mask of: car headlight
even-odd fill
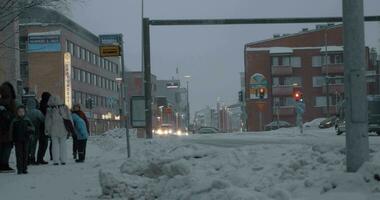
[[[156,131],[158,135],[164,134],[162,133],[164,132],[160,129],[159,129]]]
[[[170,128],[168,131],[169,134],[172,134],[173,132],[172,128],[171,130]]]
[[[182,135],[182,131],[181,130],[177,130],[177,135],[180,135],[178,136]]]
[[[326,125],[330,125],[332,123],[330,121],[326,123]]]

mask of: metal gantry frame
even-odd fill
[[[148,18],[143,18],[143,25],[142,29],[143,39],[143,62],[145,91],[144,89],[145,99],[146,125],[146,138],[152,138],[152,115],[151,74],[150,51],[150,26],[191,26],[214,25],[233,25],[256,24],[291,24],[314,23],[332,23],[343,22],[343,17],[318,17],[304,18],[264,18],[242,19],[182,19],[160,20],[152,20]],[[352,0],[343,1],[343,5],[346,5],[343,10],[347,9],[356,10],[363,9],[362,5],[362,1]],[[354,20],[361,17],[360,15],[356,15],[347,13],[344,21],[348,24],[352,22],[347,20]],[[380,16],[365,16],[364,21],[369,22],[376,22],[380,21]],[[348,171],[353,171],[357,170],[357,163],[355,167],[348,167]],[[362,154],[356,153],[355,158],[347,160],[355,160],[359,156],[363,156]],[[350,77],[347,73],[353,72],[345,69],[345,76]],[[359,26],[357,29],[363,29],[358,32],[364,32],[364,27]],[[346,89],[351,86],[346,86],[352,82],[345,82]],[[347,44],[345,39],[345,46],[349,45],[351,47],[356,46]],[[351,29],[353,28],[352,24],[348,25]],[[359,12],[355,12],[355,14],[361,14],[360,10]],[[348,141],[347,137],[347,145],[350,146]],[[358,8],[354,8],[360,4]],[[351,139],[359,136],[351,137]],[[359,19],[358,21],[363,20],[363,19]],[[347,53],[345,48],[345,54]],[[362,85],[362,82],[358,83]]]

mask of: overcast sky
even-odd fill
[[[208,105],[214,106],[218,97],[225,103],[229,104],[237,102],[237,96],[240,89],[240,78],[239,73],[244,69],[243,48],[245,43],[269,38],[276,33],[292,33],[300,31],[304,27],[313,28],[316,24],[295,24],[291,25],[245,25],[221,26],[151,27],[151,60],[152,72],[160,79],[169,79],[177,74],[175,68],[179,68],[180,76],[191,75],[190,92],[190,98],[192,113]],[[153,19],[236,18],[292,17],[342,16],[341,0],[145,0],[144,16]],[[141,0],[81,0],[85,3],[74,3],[71,17],[77,22],[96,34],[107,33],[123,33],[125,38],[126,52],[126,65],[129,70],[141,70]],[[380,48],[379,40],[380,34],[380,23],[366,23],[366,42],[368,46]],[[380,0],[365,0],[365,15],[380,15]]]

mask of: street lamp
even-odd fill
[[[122,108],[123,106],[122,101],[123,103],[122,88],[123,79],[122,77],[119,77],[115,78],[116,83],[117,82],[119,90],[119,108],[120,124],[120,128],[124,127],[123,126],[123,122],[122,117],[123,113],[121,112],[123,112]]]
[[[187,110],[187,128],[189,131],[190,121],[190,112],[189,97],[189,81],[191,78],[191,76],[189,75],[185,75],[184,78],[186,78],[186,89],[187,95],[186,93],[187,101],[187,107],[186,112]]]

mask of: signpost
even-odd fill
[[[131,125],[134,128],[145,128],[146,124],[145,113],[145,97],[143,96],[132,96],[130,101]]]
[[[103,57],[116,57],[120,56],[121,60],[121,70],[122,68],[121,78],[119,78],[121,82],[120,95],[120,108],[120,120],[124,120],[126,132],[127,148],[127,154],[129,158],[130,156],[130,142],[128,125],[127,116],[128,116],[125,103],[126,103],[126,82],[125,77],[124,54],[124,50],[123,35],[121,34],[108,34],[104,35],[99,35],[99,46],[100,56]]]

